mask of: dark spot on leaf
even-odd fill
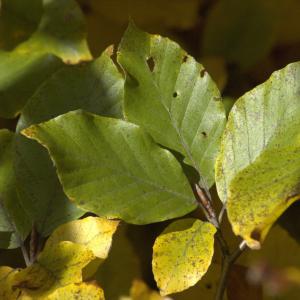
[[[150,56],[147,60],[147,63],[149,68],[151,72],[153,72],[155,65],[154,59],[151,57]]]
[[[205,75],[206,71],[207,70],[203,69],[200,71],[200,75],[202,79]]]
[[[173,93],[173,97],[175,98],[179,95],[178,94],[176,91]]]
[[[204,131],[200,133],[202,134],[202,136],[206,138],[207,137],[207,133]]]
[[[205,285],[206,289],[210,289],[208,290],[212,289],[212,284],[208,283],[206,284]]]
[[[183,63],[187,62],[188,58],[188,56],[186,55],[184,55],[182,61]]]
[[[254,229],[251,233],[250,237],[255,240],[258,241],[260,241],[261,235],[261,234],[260,230],[256,228],[257,229]]]

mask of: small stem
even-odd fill
[[[218,229],[215,236],[217,241],[218,241],[223,258],[224,260],[225,258],[226,257],[230,255],[230,253],[229,248],[226,241],[223,236],[222,231],[219,229]]]
[[[21,243],[21,249],[25,263],[26,267],[30,266],[31,264],[28,253],[27,252],[26,248],[24,244],[25,243]]]
[[[35,225],[33,225],[32,228],[30,239],[30,260],[31,264],[35,262],[38,250],[38,242],[39,238]]]
[[[226,205],[225,203],[222,207],[222,208],[219,214],[218,221],[220,225],[222,222],[222,220],[226,210]]]
[[[216,295],[215,300],[223,300],[226,288],[228,277],[231,267],[238,258],[247,247],[247,246],[244,240],[235,251],[230,255],[225,256],[225,257],[223,261],[222,272],[217,291]]]
[[[197,183],[195,186],[195,193],[197,197],[198,202],[204,213],[209,222],[213,224],[216,228],[219,228],[219,225],[218,220],[216,216],[216,214],[211,202],[210,197],[206,190],[202,189]]]

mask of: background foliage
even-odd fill
[[[264,81],[275,71],[300,58],[300,29],[299,25],[300,5],[299,0],[218,0],[154,0],[89,0],[43,1],[1,0],[0,29],[0,127],[14,131],[0,131],[0,182],[1,198],[11,199],[6,203],[1,202],[9,213],[9,218],[0,208],[0,245],[4,248],[16,248],[20,243],[19,238],[26,238],[34,225],[42,244],[50,233],[61,224],[84,215],[86,211],[95,210],[92,199],[86,199],[90,204],[81,203],[81,191],[67,188],[63,191],[47,152],[42,146],[20,134],[23,129],[76,109],[81,109],[107,117],[122,117],[123,77],[114,63],[118,60],[123,69],[135,76],[137,71],[134,67],[144,63],[139,58],[146,60],[149,54],[157,53],[166,47],[173,47],[173,55],[185,57],[186,53],[170,41],[164,40],[154,41],[158,37],[141,36],[136,46],[129,39],[121,44],[118,59],[110,45],[118,46],[131,17],[142,30],[170,37],[206,68],[220,90],[227,115],[237,98]],[[54,231],[39,259],[45,266],[52,258],[53,253],[81,253],[73,257],[79,267],[61,279],[67,287],[65,291],[58,291],[48,299],[59,299],[80,290],[82,299],[89,293],[101,299],[103,292],[86,281],[97,280],[105,292],[106,300],[127,299],[160,299],[151,269],[152,247],[157,236],[164,230],[168,232],[170,222],[138,226],[120,223],[108,257],[95,254],[92,250],[81,247],[82,241],[66,238],[58,241]],[[245,299],[245,293],[252,299],[299,299],[299,288],[290,288],[287,278],[291,267],[300,269],[300,224],[299,220],[300,206],[297,202],[288,208],[271,231],[259,251],[248,251],[241,256],[231,273],[227,294],[229,300]],[[211,268],[195,286],[181,293],[171,295],[172,299],[213,299],[220,270],[221,255],[216,246]],[[126,97],[133,99],[136,91],[132,82],[126,82],[125,111],[128,120],[146,126],[155,118],[149,113],[141,116],[137,102],[126,102]],[[192,210],[191,193],[183,179],[174,175],[166,185],[174,186],[186,202],[172,217],[179,216]],[[11,250],[0,250],[0,264],[15,268],[24,267],[21,248]],[[18,273],[16,285],[21,285],[28,272],[37,278],[42,278],[54,290],[58,282],[52,282],[37,264]],[[166,147],[181,152],[182,146],[170,124],[163,133],[175,137],[168,141],[165,136],[153,135],[154,140]],[[200,166],[212,191],[214,203],[219,203],[213,182],[213,163]],[[223,130],[225,115],[217,102],[211,102],[212,112],[219,111],[218,121],[200,132],[210,133],[217,125]],[[179,94],[186,103],[192,102],[187,93],[193,88],[186,84],[199,77],[195,76],[178,87]],[[124,211],[122,218],[138,224],[150,223],[134,214]],[[154,92],[142,96],[150,103],[154,97],[169,90],[154,91],[154,86],[147,85],[141,88]],[[187,158],[184,171],[193,181],[197,175],[190,166],[197,168]],[[228,219],[224,219],[224,229],[232,238],[229,243],[233,248],[239,241],[233,237]],[[151,72],[143,72],[143,82],[149,83],[153,76],[159,87],[162,79]],[[214,84],[208,81],[204,86],[216,98],[221,97]],[[0,287],[4,277],[9,281],[12,269],[0,269]],[[189,67],[198,74],[202,71],[192,57],[188,57]],[[125,134],[142,135],[121,122],[113,126],[124,127]],[[130,58],[125,54],[129,47],[145,51]],[[290,137],[278,135],[277,142],[289,146]],[[156,45],[146,50],[139,47],[147,39]],[[158,105],[154,115],[164,120],[163,109]],[[255,273],[256,285],[250,285],[246,278]],[[297,134],[300,121],[288,125]],[[197,128],[188,115],[186,128]],[[255,165],[248,176],[258,180]],[[177,64],[169,64],[172,71],[181,65],[181,57]],[[164,168],[176,169],[176,159]],[[90,196],[94,198],[97,188],[90,186]],[[189,216],[203,218],[201,212],[195,211]],[[203,229],[196,221],[186,234],[198,227]],[[103,155],[111,149],[102,142]],[[300,112],[290,107],[296,120]],[[191,151],[196,158],[205,152],[205,148],[198,153]],[[73,134],[87,138],[86,131]],[[278,107],[290,99],[282,97]],[[158,156],[168,156],[168,151],[161,151]],[[257,168],[269,164],[266,158]],[[61,175],[67,186],[70,178]],[[145,174],[145,179],[153,179],[154,175]],[[297,167],[296,156],[290,165]],[[151,149],[153,141],[145,137]],[[275,170],[271,177],[281,177]],[[79,208],[67,198],[74,198]],[[140,176],[141,170],[138,166],[135,173]],[[16,221],[13,226],[9,221],[10,217]],[[112,208],[104,207],[114,216]],[[157,122],[158,129],[166,124]],[[276,87],[283,81],[278,77]],[[108,236],[104,243],[111,245]],[[83,268],[83,279],[78,275]],[[121,137],[115,136],[116,144]],[[158,54],[156,65],[160,66]],[[181,112],[176,111],[175,120]],[[64,147],[69,147],[67,138]],[[159,248],[159,239],[154,246]],[[235,184],[240,186],[239,177]],[[69,172],[69,165],[63,167]]]

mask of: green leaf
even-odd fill
[[[82,282],[82,270],[94,257],[93,252],[83,245],[75,244],[68,241],[64,241],[57,244],[46,247],[39,255],[36,263],[22,270],[14,276],[14,280],[13,287],[26,292],[26,294],[36,296],[45,296],[51,294],[55,289],[63,287],[73,283],[78,283]]]
[[[73,66],[63,66],[44,82],[29,100],[17,124],[17,131],[36,123],[42,122],[71,110],[81,108],[95,113],[119,117],[122,116],[121,109],[123,94],[123,79],[110,58],[111,49],[107,49],[98,59],[85,65]],[[16,144],[15,165],[19,194],[37,228],[38,232],[44,236],[48,235],[59,225],[82,215],[82,211],[78,210],[66,197],[59,182],[53,165],[46,150],[36,142],[17,135]]]
[[[37,30],[24,42],[20,44],[11,51],[0,51],[0,117],[12,118],[19,114],[28,99],[41,84],[45,80],[62,65],[60,58],[66,63],[73,64],[91,59],[85,38],[84,21],[83,15],[75,1],[71,0],[62,1],[56,0],[45,0],[43,3],[43,13]],[[19,12],[23,6],[16,0],[10,8],[17,9]]]
[[[136,125],[121,120],[106,118],[78,111],[71,112],[42,124],[25,129],[22,133],[28,137],[35,139],[47,148],[57,167],[58,173],[66,194],[81,207],[102,216],[114,218],[120,218],[130,223],[141,224],[156,222],[180,216],[192,211],[197,206],[193,193],[185,176],[179,164],[169,151],[159,148],[147,134]]]
[[[0,101],[0,116],[6,118],[14,118],[21,110],[29,98],[40,84],[44,81],[56,70],[64,64],[56,57],[50,54],[36,52],[29,55],[28,53],[6,52],[0,52],[0,90],[1,94]]]
[[[9,50],[13,49],[16,45],[25,40],[29,38],[32,33],[36,30],[42,14],[42,0],[29,0],[25,1],[21,0],[2,0],[1,3],[0,33],[0,49]]]
[[[215,227],[209,223],[194,219],[184,219],[175,222],[168,226],[156,240],[153,249],[153,259],[152,264],[154,276],[162,295],[165,295],[182,291],[196,284],[207,271],[211,263],[214,250],[214,235],[216,231]]]
[[[43,14],[37,29],[28,40],[18,46],[14,51],[17,53],[25,53],[29,54],[33,52],[47,53],[51,53],[59,57],[66,63],[75,64],[81,61],[91,60],[92,58],[87,45],[86,38],[84,17],[77,3],[73,0],[66,0],[62,1],[58,0],[43,0]]]
[[[276,36],[274,33],[275,18],[268,8],[266,1],[254,0],[222,0],[217,2],[210,11],[207,20],[204,31],[203,42],[203,47],[202,51],[204,56],[220,56],[226,59],[226,62],[235,63],[245,69],[250,67],[265,57],[271,49],[275,41]]]
[[[75,110],[80,108],[93,113],[108,116],[122,118],[122,107],[124,88],[124,81],[122,76],[112,61],[111,57],[113,50],[110,46],[94,61],[76,66],[60,65],[60,68],[42,83],[29,100],[23,110],[17,125],[17,132],[33,124],[40,123],[72,110]]]
[[[300,189],[300,158],[299,154],[300,148],[299,130],[300,122],[300,99],[299,95],[300,85],[300,63],[294,63],[274,73],[268,81],[242,96],[236,103],[230,113],[226,129],[223,136],[221,150],[216,165],[216,180],[218,193],[222,201],[227,203],[228,215],[235,234],[243,237],[251,248],[258,248],[272,225],[281,214],[295,201],[299,199]]]
[[[226,118],[218,89],[203,67],[199,64],[175,43],[166,38],[156,35],[150,35],[139,30],[131,23],[124,35],[119,48],[118,61],[126,71],[125,92],[125,113],[128,120],[145,128],[157,142],[164,146],[183,154],[187,163],[194,167],[202,175],[203,187],[211,187],[214,181],[214,163]]]
[[[25,239],[30,230],[32,224],[21,202],[17,191],[15,187],[15,178],[13,160],[14,138],[14,134],[6,130],[0,130],[0,248],[15,248],[20,246],[23,239]]]
[[[112,241],[112,237],[116,231],[119,221],[108,220],[103,218],[93,217],[88,217],[83,219],[70,222],[62,225],[53,232],[47,241],[46,247],[49,247],[62,241],[68,241],[79,244],[84,245],[89,249],[93,251],[94,255],[99,258],[105,259],[109,252],[111,245]]]

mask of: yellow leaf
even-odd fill
[[[46,298],[43,300],[98,300],[104,300],[104,294],[102,289],[95,284],[93,283],[80,283],[78,284],[72,284],[62,288],[57,289],[56,291]]]
[[[212,263],[208,271],[200,281],[194,286],[180,293],[172,295],[172,299],[177,300],[210,300],[214,299],[217,289],[219,281],[219,277],[221,273],[221,266],[218,264]],[[224,300],[227,300],[226,294]],[[252,300],[256,300],[258,299],[254,299]]]
[[[45,296],[49,294],[59,287],[63,287],[73,283],[80,283],[82,280],[82,270],[94,257],[94,253],[85,246],[66,241],[65,241],[46,247],[45,248],[38,257],[37,262],[16,274],[14,278],[14,287],[18,288],[24,291],[29,295],[40,296]]]
[[[210,265],[214,250],[214,235],[216,231],[215,227],[209,223],[203,222],[199,220],[191,219],[184,219],[175,222],[168,226],[161,235],[157,238],[153,247],[153,259],[152,264],[154,276],[162,295],[178,292],[182,291],[196,284],[206,272]]]
[[[135,280],[133,283],[133,284],[130,291],[131,300],[164,300],[165,298],[159,295],[159,293],[150,289],[143,281],[139,280]]]
[[[0,299],[3,300],[10,300],[17,299],[19,292],[17,289],[13,289],[12,282],[13,279],[15,275],[18,271],[6,266],[1,266],[0,269]]]
[[[106,258],[109,252],[111,245],[112,241],[112,237],[116,230],[119,223],[119,221],[115,221],[97,217],[89,217],[79,220],[72,221],[62,225],[55,230],[47,241],[46,246],[49,247],[53,245],[62,241],[68,241],[86,246],[88,249],[92,250],[95,256],[102,259]]]

